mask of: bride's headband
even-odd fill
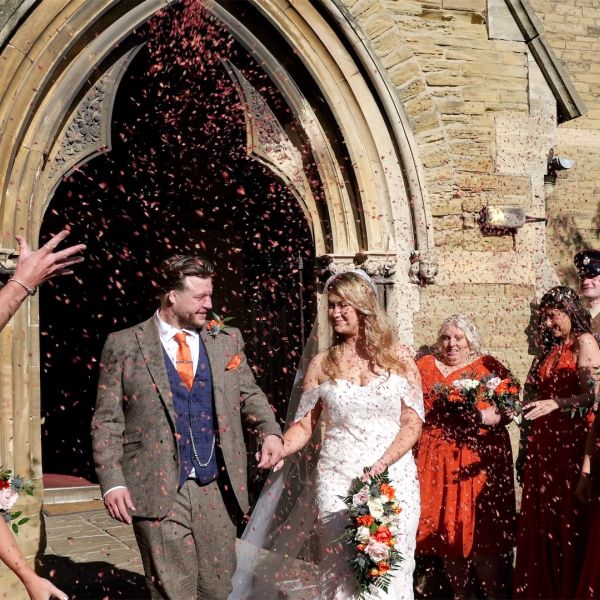
[[[353,273],[358,276],[366,282],[371,288],[377,297],[377,289],[374,282],[368,274],[362,269],[351,269],[337,274],[330,276],[325,283],[324,288],[324,294],[327,294],[329,286],[334,283],[343,275],[347,273]]]

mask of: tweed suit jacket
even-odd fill
[[[93,455],[102,493],[116,486],[127,486],[135,507],[134,516],[149,518],[163,518],[172,506],[178,489],[179,459],[176,441],[175,416],[169,382],[155,315],[148,320],[128,329],[108,335],[102,354],[96,407],[92,422]],[[244,427],[263,435],[281,435],[281,430],[264,394],[257,385],[244,353],[244,344],[239,329],[229,328],[214,338],[203,329],[200,334],[205,345],[212,374],[217,440],[235,496],[241,509],[246,513],[249,509],[247,493],[247,457],[243,432]],[[235,368],[226,369],[236,354],[240,360]]]

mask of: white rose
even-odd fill
[[[369,497],[369,490],[368,486],[364,486],[359,492],[353,495],[352,501],[354,506],[364,505],[367,501]]]
[[[380,500],[383,505],[384,505],[391,501],[390,500],[385,494],[381,494],[380,496]]]
[[[356,533],[355,538],[359,543],[365,544],[369,541],[370,537],[370,529],[367,527],[362,526],[358,528]]]
[[[368,555],[373,561],[378,563],[383,560],[387,558],[389,554],[389,550],[388,546],[381,542],[379,542],[374,539],[370,539],[365,549],[365,551]]]
[[[370,513],[374,518],[378,519],[382,517],[384,513],[383,505],[380,498],[373,498],[366,503],[370,511]]]
[[[453,382],[452,381],[452,386],[458,389],[463,391],[467,389],[466,384],[467,379],[460,379]]]
[[[472,389],[476,389],[479,385],[479,380],[467,379],[465,380],[466,384],[466,389],[470,390]]]
[[[5,488],[0,491],[0,510],[4,510],[7,511],[11,509],[16,502],[19,495],[17,491],[11,488]]]
[[[494,391],[500,383],[501,381],[502,380],[498,377],[494,377],[486,381],[486,388],[491,391]]]

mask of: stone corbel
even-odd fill
[[[336,275],[352,269],[359,268],[363,270],[377,283],[390,280],[395,272],[396,259],[395,255],[383,254],[357,253],[354,255],[332,255],[330,254],[319,257],[318,262],[322,265],[323,271],[329,275]]]
[[[382,307],[386,309],[388,302],[388,288],[393,285],[393,276],[395,272],[396,259],[395,255],[358,253],[353,256],[345,255],[324,255],[318,259],[323,269],[324,273],[330,276],[337,275],[353,269],[362,269],[370,276],[376,286],[378,299]]]
[[[10,275],[14,272],[16,268],[18,255],[15,249],[0,248],[0,276]]]
[[[435,279],[439,269],[437,258],[433,250],[426,249],[412,252],[410,259],[411,265],[409,271],[409,279],[412,283],[424,286],[435,282]]]

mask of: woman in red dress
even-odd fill
[[[582,503],[591,503],[591,511],[590,526],[588,530],[588,541],[576,597],[591,600],[600,597],[600,419],[596,417],[587,440],[585,454],[580,477],[576,490],[576,496]]]
[[[584,449],[587,426],[585,416],[579,414],[578,408],[591,406],[594,394],[589,384],[595,366],[600,364],[600,350],[590,331],[590,317],[576,292],[568,287],[558,286],[545,293],[540,304],[540,326],[544,335],[551,343],[549,351],[530,370],[530,383],[537,387],[538,400],[528,403],[525,408],[525,418],[533,422],[527,437],[527,455],[524,468],[522,504],[518,531],[514,597],[533,599],[574,598],[581,568],[583,545],[585,541],[584,507],[574,496]]]
[[[513,467],[510,440],[504,425],[509,421],[492,404],[479,400],[472,411],[455,411],[440,399],[440,386],[450,386],[454,381],[465,378],[480,380],[485,377],[506,378],[509,374],[506,368],[492,356],[481,354],[479,335],[473,323],[463,315],[454,315],[443,323],[438,335],[437,355],[424,356],[417,363],[421,374],[426,412],[426,418],[417,452],[417,464],[421,490],[421,515],[417,537],[417,555],[441,558],[455,598],[469,598],[471,575],[476,574],[488,598],[510,597],[512,556],[515,534],[515,505]]]

